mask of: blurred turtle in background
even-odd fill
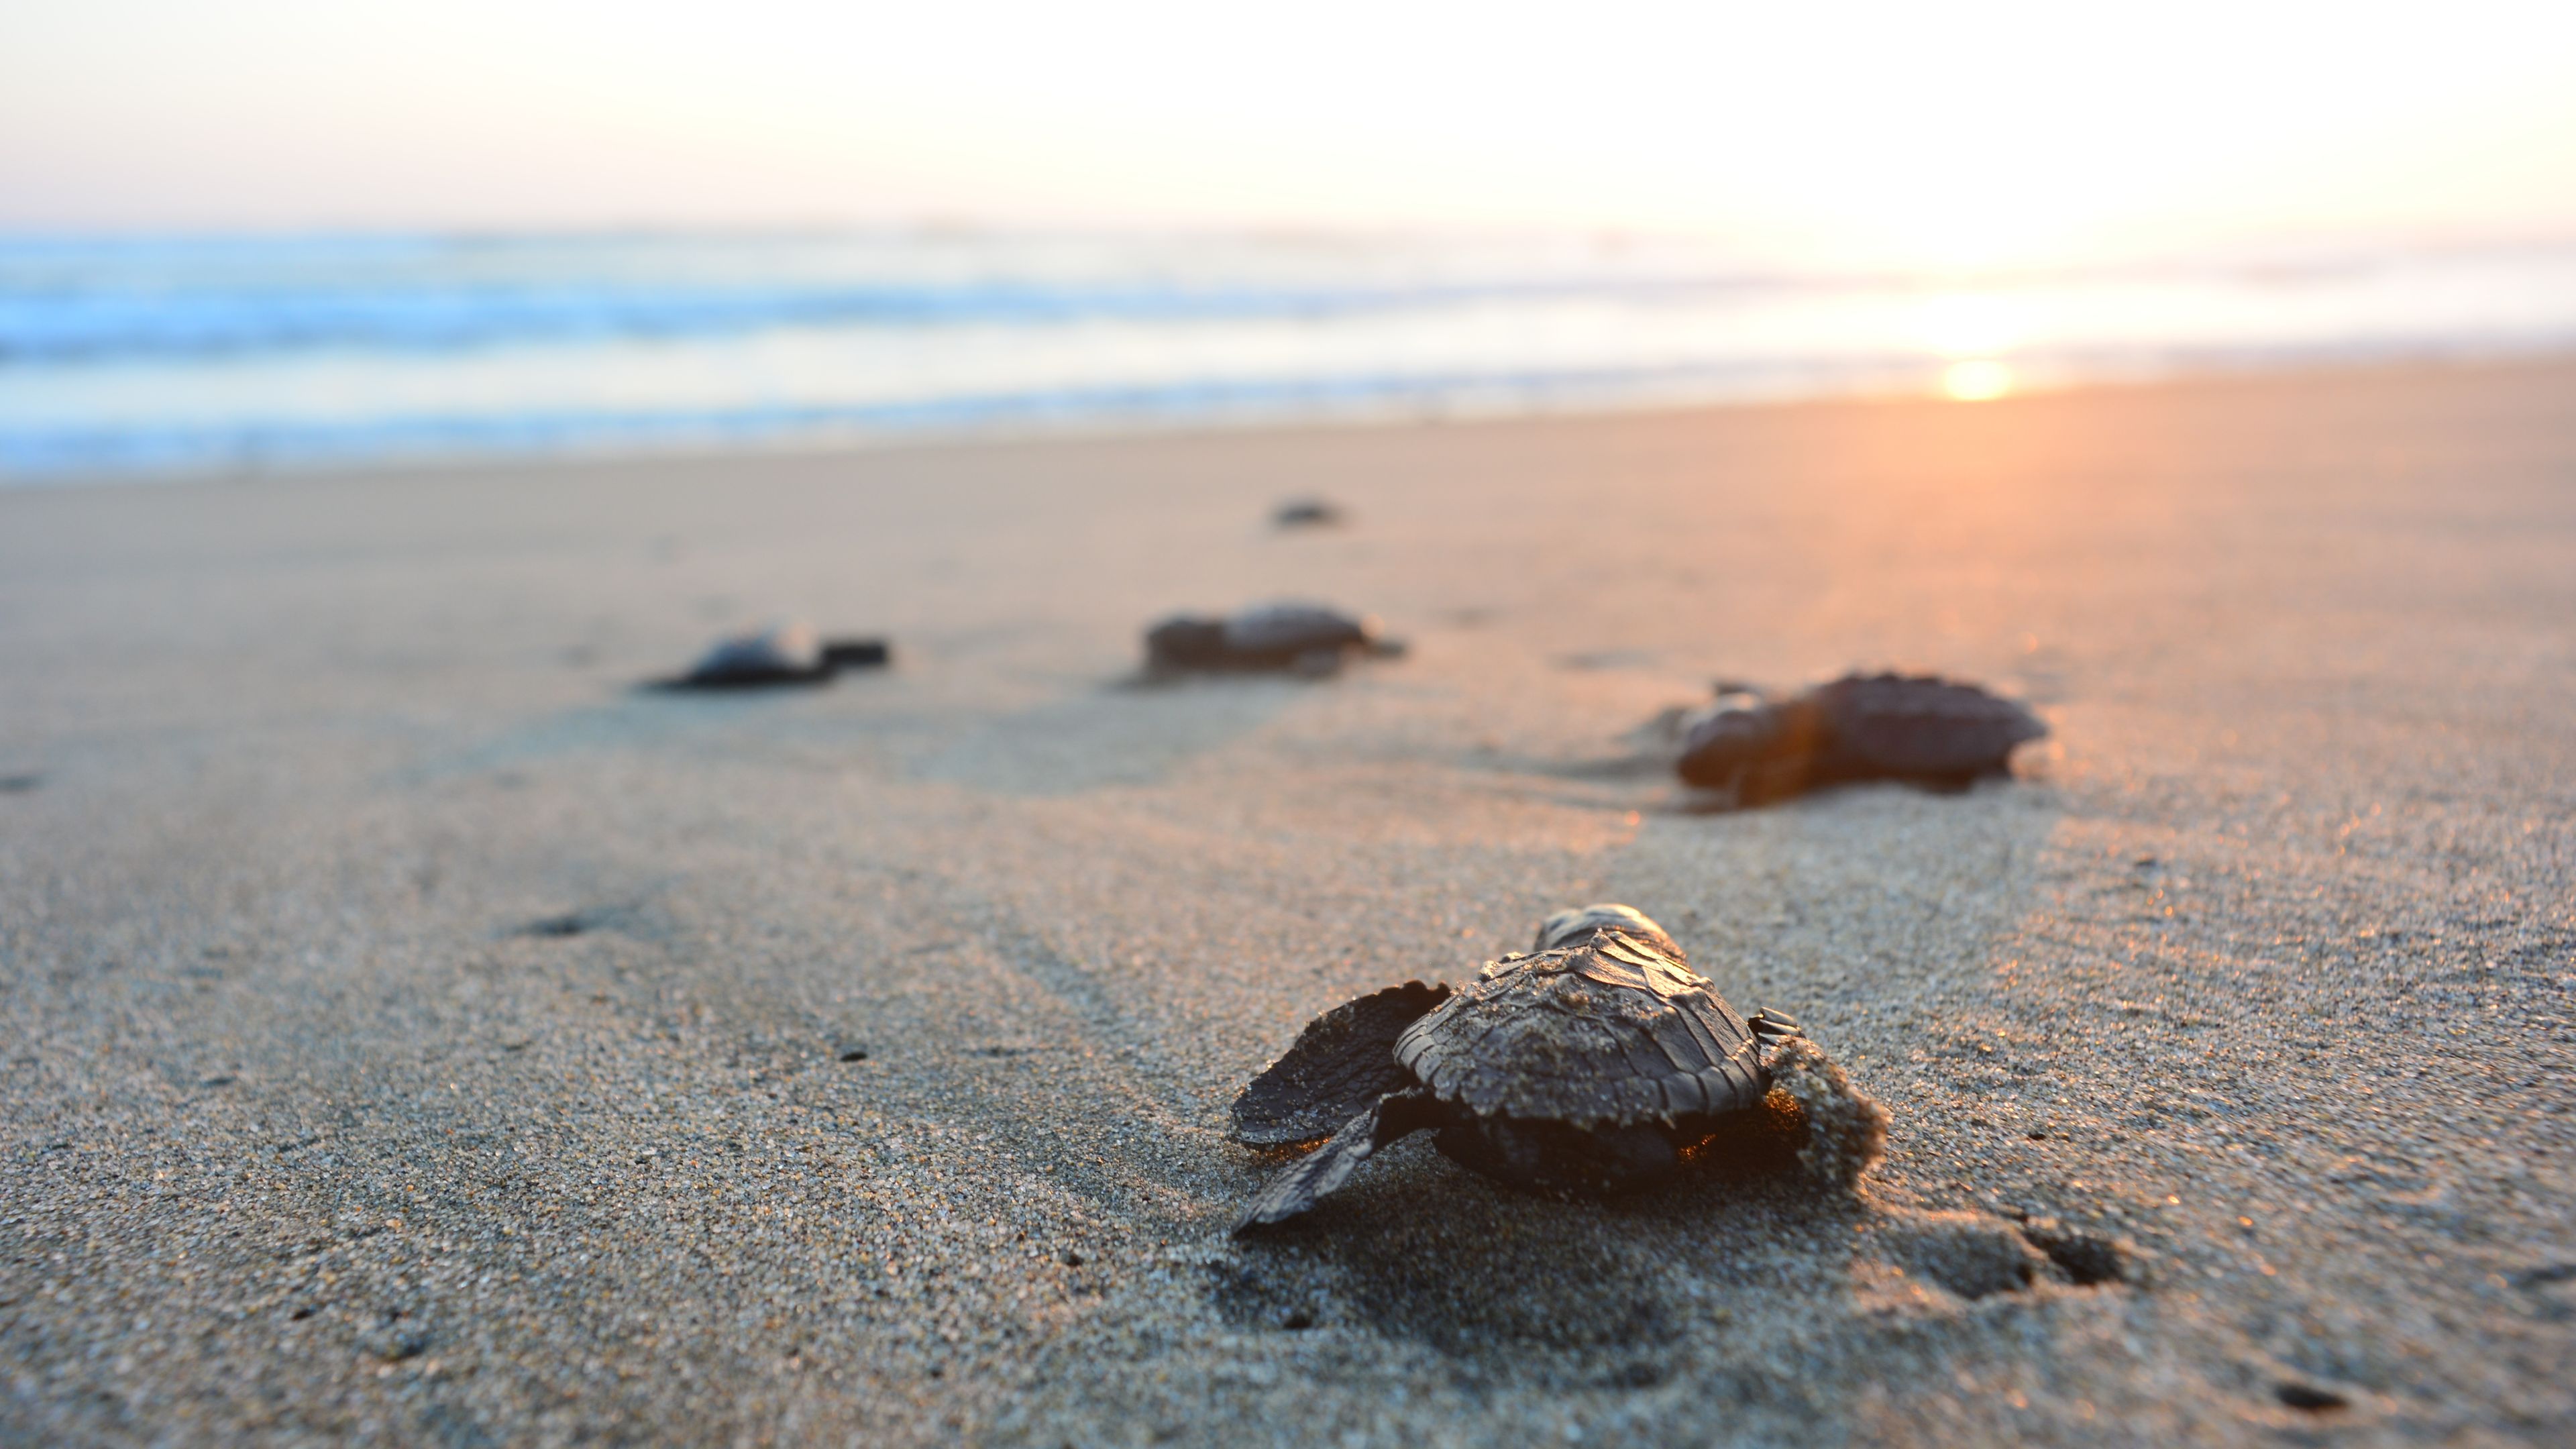
[[[1354,618],[1318,604],[1276,603],[1249,608],[1222,618],[1178,614],[1149,628],[1145,640],[1145,669],[1148,679],[1199,673],[1285,672],[1314,677],[1330,676],[1352,657],[1391,657],[1404,652],[1401,643],[1384,638],[1374,618]]]
[[[721,639],[684,675],[658,682],[659,688],[689,690],[724,690],[822,684],[844,670],[884,667],[891,662],[891,645],[881,637],[824,641],[808,623],[789,622]]]
[[[1306,528],[1338,527],[1348,521],[1345,513],[1338,505],[1319,497],[1303,497],[1282,501],[1272,513],[1273,526],[1283,530]]]
[[[1648,728],[1676,752],[1675,770],[1686,784],[1723,793],[1738,806],[1781,800],[1812,789],[1865,780],[1898,780],[1936,788],[1961,788],[1981,777],[2007,774],[2013,749],[2047,735],[2049,727],[2024,705],[1969,683],[1892,673],[1851,674],[1780,700],[1734,680],[1720,682],[1714,701],[1696,708],[1669,711]]]
[[[1486,965],[1462,988],[1411,982],[1350,1001],[1310,1023],[1280,1059],[1253,1080],[1233,1104],[1234,1136],[1246,1143],[1271,1146],[1326,1139],[1263,1188],[1235,1224],[1237,1234],[1304,1215],[1379,1149],[1417,1130],[1437,1131],[1436,1150],[1473,1171],[1519,1187],[1564,1194],[1608,1194],[1664,1180],[1723,1136],[1749,1131],[1799,1141],[1798,1159],[1814,1177],[1848,1188],[1881,1153],[1889,1114],[1804,1039],[1796,1022],[1774,1012],[1742,1017],[1687,965],[1681,947],[1651,919],[1623,904],[1557,912],[1541,925],[1531,954],[1512,953]]]

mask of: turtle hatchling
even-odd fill
[[[1689,785],[1727,792],[1739,806],[1763,803],[1834,784],[1886,778],[1940,787],[1961,787],[1982,776],[2009,773],[2009,758],[2018,745],[2046,736],[2048,727],[2024,705],[1974,685],[1930,676],[1854,673],[1777,701],[1748,686],[1724,684],[1713,702],[1674,721],[1679,740],[1678,774]]]
[[[789,622],[719,640],[685,675],[662,682],[664,689],[717,690],[820,684],[846,669],[882,667],[891,661],[891,646],[881,638],[822,640],[809,624]]]
[[[1303,497],[1282,501],[1273,512],[1272,519],[1274,527],[1282,529],[1338,527],[1346,522],[1346,515],[1338,505],[1320,497]]]
[[[1819,1100],[1795,1096],[1810,1134],[1839,1133],[1831,1152],[1801,1151],[1810,1170],[1848,1182],[1878,1154],[1887,1114],[1806,1043],[1796,1022],[1775,1012],[1742,1017],[1687,965],[1683,949],[1651,919],[1623,904],[1557,912],[1541,925],[1532,951],[1490,962],[1463,988],[1409,982],[1343,1004],[1308,1025],[1283,1057],[1253,1080],[1232,1105],[1235,1137],[1254,1146],[1328,1140],[1267,1183],[1236,1223],[1237,1234],[1296,1218],[1340,1186],[1372,1154],[1416,1130],[1436,1130],[1436,1150],[1471,1170],[1515,1186],[1563,1194],[1605,1194],[1646,1185],[1671,1175],[1714,1137],[1783,1105],[1769,1099],[1775,1085],[1797,1085]]]
[[[1291,672],[1311,676],[1332,675],[1353,655],[1385,657],[1402,653],[1403,645],[1383,637],[1374,619],[1350,617],[1327,607],[1300,603],[1277,603],[1249,608],[1219,619],[1181,614],[1154,625],[1146,634],[1146,670],[1149,677],[1208,672]]]

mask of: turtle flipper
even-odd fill
[[[1231,1231],[1239,1235],[1300,1216],[1345,1183],[1353,1171],[1379,1149],[1415,1131],[1440,1124],[1445,1112],[1430,1090],[1417,1088],[1383,1095],[1350,1120],[1321,1147],[1273,1178],[1249,1204]]]
[[[1848,1074],[1802,1034],[1780,1039],[1764,1061],[1773,1086],[1796,1101],[1806,1122],[1806,1141],[1798,1150],[1799,1163],[1811,1178],[1834,1187],[1849,1189],[1883,1157],[1891,1118],[1890,1109],[1849,1080]]]
[[[1761,1044],[1767,1047],[1787,1039],[1804,1036],[1803,1030],[1793,1017],[1784,1012],[1767,1008],[1756,1011],[1746,1018],[1747,1024]]]
[[[1311,1022],[1279,1060],[1253,1080],[1233,1103],[1234,1136],[1253,1145],[1280,1145],[1331,1136],[1380,1097],[1414,1085],[1411,1076],[1395,1061],[1394,1046],[1402,1031],[1448,998],[1448,988],[1413,981],[1347,1002]]]

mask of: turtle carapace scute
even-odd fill
[[[1402,653],[1403,645],[1383,637],[1375,620],[1350,616],[1322,605],[1278,603],[1249,608],[1221,618],[1179,614],[1157,623],[1145,634],[1146,672],[1150,678],[1200,673],[1286,672],[1318,677],[1335,673],[1352,656],[1389,656]]]
[[[1691,786],[1727,792],[1740,805],[1761,804],[1836,784],[1883,779],[1959,788],[1981,777],[2007,773],[2014,748],[2048,734],[2048,728],[2026,705],[1971,684],[1925,675],[1854,673],[1776,701],[1743,686],[1731,686],[1710,704],[1682,718],[1676,772]]]
[[[684,690],[739,690],[824,683],[845,670],[883,667],[891,662],[891,645],[883,638],[822,639],[810,625],[793,621],[720,639],[686,674],[661,682],[661,688]]]
[[[1695,972],[1668,933],[1630,906],[1599,905],[1549,916],[1529,954],[1514,953],[1484,966],[1474,981],[1454,989],[1415,982],[1359,998],[1321,1016],[1237,1098],[1233,1111],[1237,1139],[1262,1146],[1329,1138],[1262,1188],[1236,1225],[1237,1233],[1304,1214],[1377,1150],[1416,1130],[1435,1130],[1440,1153],[1485,1176],[1544,1192],[1603,1194],[1639,1187],[1668,1176],[1731,1120],[1762,1107],[1771,1084],[1763,1059],[1767,1046],[1799,1034],[1795,1022],[1773,1013],[1741,1017]]]

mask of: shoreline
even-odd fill
[[[2111,365],[2033,382],[2023,378],[1999,398],[1953,399],[1936,386],[1947,360],[1931,356],[1888,365],[1888,373],[1913,373],[1919,382],[1804,391],[1778,386],[1725,396],[1690,387],[1662,392],[1638,389],[1481,405],[1462,399],[1399,399],[1303,413],[1254,407],[1239,414],[1107,415],[957,425],[891,423],[873,428],[782,430],[720,442],[683,438],[667,444],[569,444],[553,447],[394,451],[368,457],[326,455],[224,465],[182,464],[0,473],[0,493],[130,486],[179,486],[294,478],[448,474],[495,468],[591,468],[666,463],[710,463],[737,457],[865,455],[985,447],[1035,447],[1199,437],[1257,438],[1279,434],[1630,418],[1790,408],[1992,404],[2088,393],[2280,384],[2404,373],[2512,372],[2576,366],[2576,342],[2511,347],[2418,348],[2377,356]],[[639,415],[632,423],[648,433],[684,420]]]

